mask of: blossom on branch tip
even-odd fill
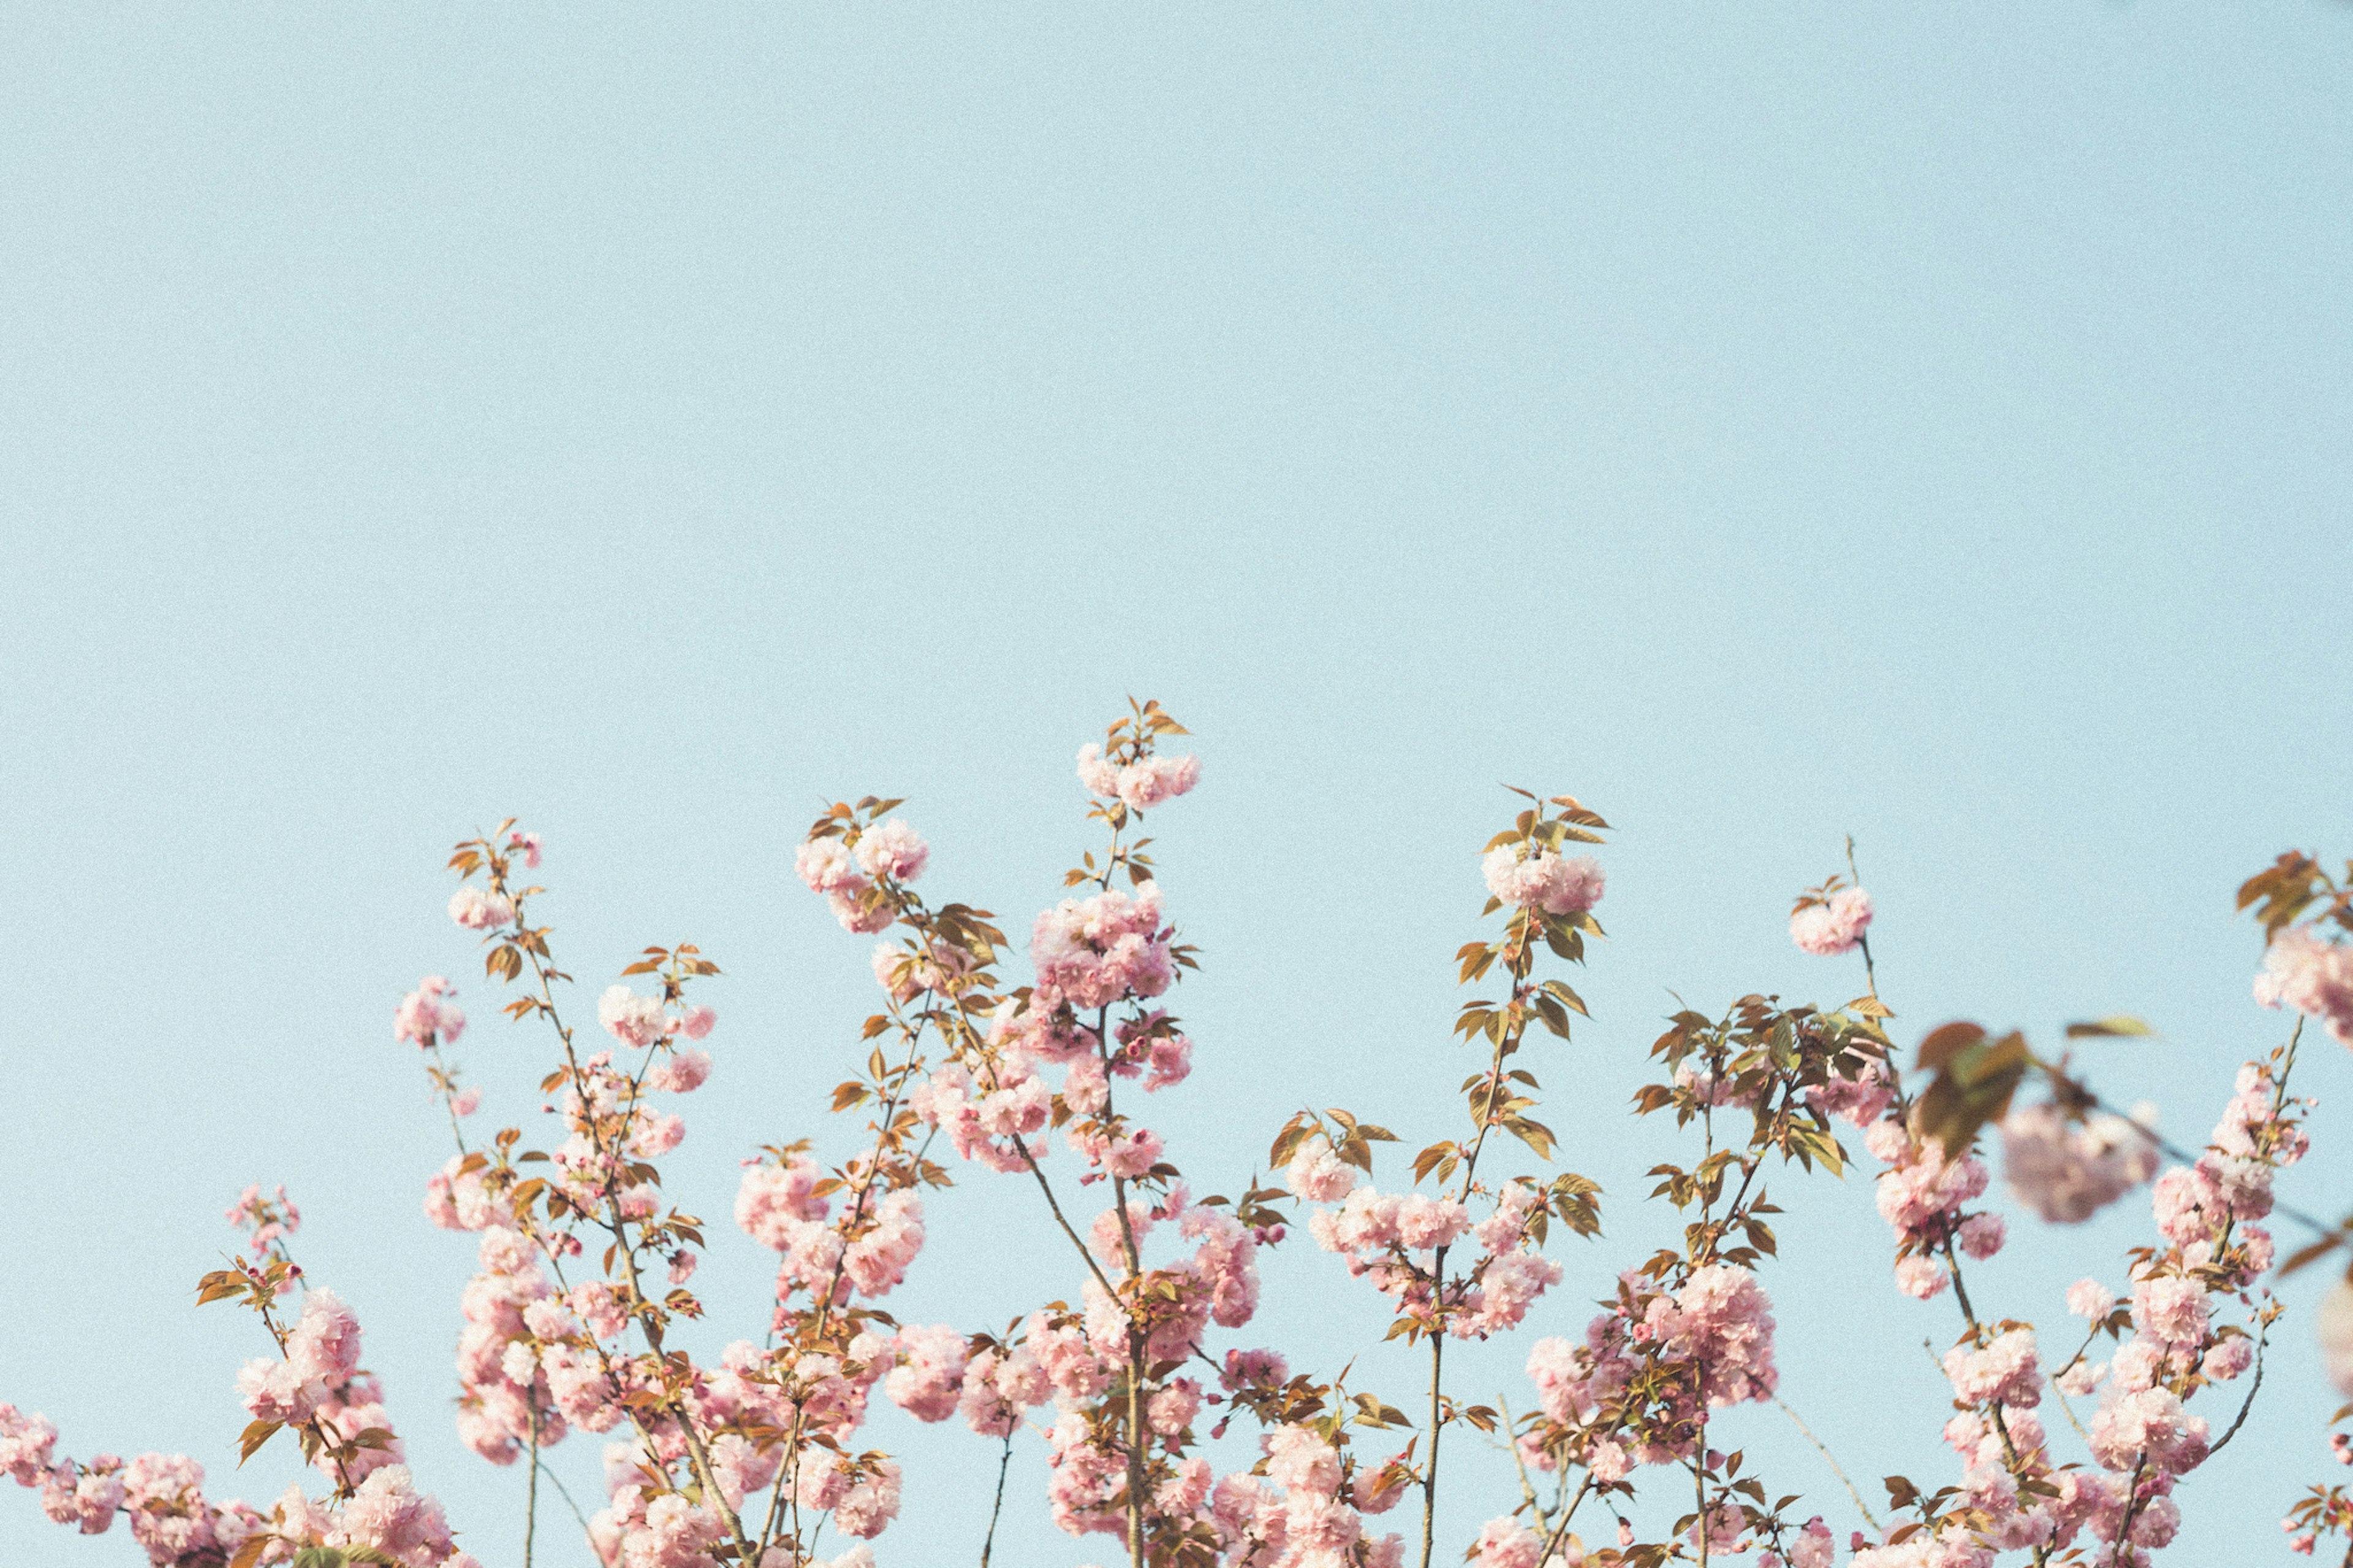
[[[1831,894],[1826,900],[1811,901],[1791,913],[1789,927],[1792,939],[1802,951],[1819,956],[1839,956],[1852,951],[1860,943],[1874,915],[1871,898],[1862,889],[1853,886]]]

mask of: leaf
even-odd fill
[[[2066,1038],[2077,1038],[2137,1036],[2153,1037],[2157,1034],[2152,1026],[2137,1017],[2119,1015],[2087,1022],[2071,1023],[2065,1028]]]
[[[1915,1136],[1937,1138],[1949,1158],[1956,1159],[1969,1147],[1982,1125],[2001,1119],[2033,1058],[2021,1033],[2014,1031],[1996,1040],[1987,1040],[1979,1036],[1949,1050],[1936,1079],[1914,1104],[1912,1120]],[[1974,1030],[1976,1026],[1947,1026],[1945,1030]],[[1930,1041],[1923,1041],[1922,1055],[1927,1057]]]
[[[2301,1247],[2279,1265],[2278,1273],[2284,1278],[2300,1270],[2330,1253],[2342,1244],[2342,1236],[2332,1235]]]
[[[240,1467],[265,1445],[280,1428],[281,1424],[274,1421],[256,1420],[248,1426],[241,1436],[238,1463]]]
[[[1939,1026],[1924,1038],[1919,1048],[1917,1065],[1924,1069],[1939,1069],[1962,1049],[1984,1038],[1988,1032],[1982,1026],[1968,1022],[1955,1022]]]

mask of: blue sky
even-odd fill
[[[504,1026],[443,909],[448,844],[513,814],[543,831],[561,952],[591,988],[648,942],[693,939],[723,964],[716,1078],[693,1101],[672,1190],[720,1215],[744,1152],[811,1132],[871,1005],[866,952],[789,879],[790,846],[825,799],[901,794],[937,848],[929,884],[1027,922],[1091,839],[1070,757],[1134,695],[1157,697],[1197,731],[1205,783],[1156,822],[1172,910],[1205,958],[1180,997],[1200,1060],[1165,1125],[1205,1187],[1238,1183],[1293,1106],[1341,1102],[1421,1141],[1451,1131],[1452,949],[1478,932],[1476,853],[1520,784],[1580,795],[1618,824],[1585,1028],[1538,1061],[1567,1163],[1605,1183],[1605,1241],[1560,1247],[1568,1277],[1529,1334],[1462,1362],[1463,1392],[1512,1391],[1534,1332],[1579,1332],[1593,1298],[1664,1228],[1634,1197],[1673,1142],[1622,1110],[1672,999],[1845,999],[1859,977],[1788,946],[1786,905],[1856,835],[1899,1032],[1964,1015],[2029,1028],[2130,1009],[2165,1031],[2093,1058],[2101,1083],[2202,1136],[2239,1062],[2284,1034],[2247,996],[2259,946],[2231,890],[2280,847],[2352,850],[2345,629],[2350,15],[2337,5],[1924,7],[904,9],[866,17],[762,7],[12,8],[0,17],[0,801],[7,836],[0,1170],[19,1195],[0,1397],[50,1415],[74,1452],[186,1449],[223,1491],[268,1500],[293,1475],[274,1453],[232,1476],[249,1321],[188,1305],[246,1182],[286,1182],[304,1207],[303,1259],[358,1306],[414,1463],[487,1563],[513,1561],[521,1483],[458,1447],[446,1409],[467,1247],[417,1212],[445,1140],[389,1015],[421,973],[459,975],[488,1118],[530,1112],[544,1043]],[[1898,1298],[1865,1182],[1787,1183],[1778,1300],[1785,1395],[1859,1475],[1951,1479],[1924,1341],[1951,1338],[1951,1306]],[[2285,1559],[2274,1521],[2326,1460],[2328,1391],[2292,1321],[2247,1434],[2185,1487],[2184,1562]],[[893,1310],[980,1328],[1077,1282],[1021,1193],[979,1175],[934,1204],[934,1241]],[[917,1473],[885,1568],[976,1553],[988,1446],[888,1412],[873,1428]],[[1380,1303],[1303,1247],[1275,1257],[1255,1342],[1356,1354],[1398,1394],[1419,1375],[1376,1354]],[[2148,1233],[2133,1204],[2078,1231],[2021,1233],[1978,1290],[2023,1317]],[[2285,1190],[2335,1213],[2353,1063],[2307,1052],[2321,1152]],[[1045,1524],[1036,1444],[1019,1451],[1000,1559],[1049,1566],[1104,1558]],[[135,1562],[129,1540],[65,1537],[9,1488],[0,1561]],[[748,1240],[713,1238],[711,1345],[755,1331],[765,1268]],[[1726,1422],[1845,1530],[1837,1483],[1773,1411]],[[1506,1461],[1474,1453],[1451,1485],[1456,1536],[1512,1500]],[[556,1457],[577,1490],[596,1468],[585,1437]]]

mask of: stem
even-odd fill
[[[547,1479],[572,1512],[585,1533],[587,1530],[587,1522],[585,1516],[565,1485],[556,1470],[551,1467],[544,1469]]]
[[[1704,1440],[1704,1424],[1703,1420],[1701,1434],[1701,1459],[1693,1466],[1698,1512],[1697,1522],[1699,1563],[1704,1568],[1709,1561],[1712,1532],[1708,1517],[1704,1464],[1705,1459]]]
[[[1535,1496],[1515,1434],[1515,1426],[1506,1400],[1499,1392],[1496,1399],[1497,1406],[1504,1415],[1504,1426],[1508,1439],[1507,1446],[1514,1460],[1518,1479],[1526,1505],[1541,1525],[1545,1521],[1545,1512]]]
[[[1790,1407],[1776,1394],[1772,1401],[1785,1414],[1822,1457],[1848,1491],[1859,1512],[1875,1533],[1882,1528],[1864,1501],[1861,1493],[1824,1445]]]
[[[1143,1388],[1145,1373],[1145,1340],[1135,1325],[1134,1302],[1128,1305],[1126,1404],[1127,1446],[1126,1505],[1131,1568],[1145,1568],[1144,1492],[1146,1470]],[[1113,1173],[1112,1177],[1114,1211],[1120,1232],[1126,1282],[1132,1288],[1140,1274],[1140,1258],[1127,1205],[1125,1179]],[[1112,1101],[1109,1007],[1099,1009],[1096,1029],[1098,1051],[1104,1069],[1103,1121],[1112,1122],[1116,1114]]]
[[[1424,1485],[1425,1499],[1420,1560],[1421,1568],[1430,1568],[1434,1545],[1434,1515],[1440,1442],[1442,1428],[1440,1381],[1444,1337],[1442,1326],[1430,1334],[1431,1351],[1429,1414],[1430,1446]],[[1439,1249],[1435,1256],[1435,1268],[1442,1279],[1444,1248]]]
[[[540,1417],[535,1396],[528,1399],[530,1412],[529,1477],[527,1489],[526,1528],[523,1552],[523,1568],[532,1568],[535,1534],[536,1502],[540,1468]]]
[[[2213,1444],[2209,1456],[2219,1451],[2230,1442],[2246,1420],[2256,1394],[2259,1391],[2263,1374],[2263,1355],[2267,1332],[2265,1337],[2258,1339],[2255,1359],[2253,1379],[2236,1418],[2220,1440]]]
[[[1540,1563],[1549,1563],[1565,1538],[1575,1512],[1593,1483],[1589,1470],[1581,1481],[1576,1493],[1567,1502],[1556,1524],[1538,1558]]]
[[[1008,1430],[1005,1436],[993,1506],[980,1556],[980,1568],[988,1568],[993,1542],[993,1538],[1001,1510],[1009,1462],[1012,1431]]]
[[[2139,1506],[2138,1484],[2147,1467],[2147,1455],[2145,1450],[2137,1460],[2129,1483],[2126,1506],[2119,1524],[2111,1556],[2111,1568],[2122,1568],[2127,1561],[2126,1554],[2129,1550],[2130,1531]]]

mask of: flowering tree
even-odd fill
[[[1570,796],[1532,796],[1482,852],[1490,933],[1460,948],[1457,1035],[1478,1050],[1455,1131],[1407,1157],[1390,1131],[1346,1108],[1305,1109],[1270,1129],[1271,1184],[1198,1198],[1144,1107],[1186,1082],[1195,1048],[1167,1001],[1196,959],[1170,916],[1142,823],[1198,782],[1197,760],[1165,750],[1182,727],[1146,702],[1080,752],[1078,773],[1102,835],[1029,930],[1025,978],[987,909],[919,894],[929,849],[892,799],[836,805],[809,826],[795,868],[848,931],[871,938],[880,997],[830,1108],[860,1127],[824,1155],[809,1137],[763,1148],[745,1163],[732,1218],[778,1260],[772,1296],[713,1363],[679,1347],[674,1327],[706,1311],[690,1284],[711,1237],[661,1177],[684,1126],[671,1101],[709,1079],[712,962],[691,945],[649,948],[599,995],[588,1027],[536,913],[541,841],[511,823],[456,847],[450,919],[478,935],[510,1018],[544,1029],[548,1121],[469,1138],[480,1101],[450,1056],[467,1025],[448,982],[429,976],[396,1009],[395,1034],[419,1050],[457,1150],[426,1184],[427,1216],[479,1239],[458,1342],[459,1431],[483,1459],[526,1471],[520,1562],[535,1561],[543,1452],[579,1430],[606,1438],[607,1500],[578,1524],[607,1568],[867,1568],[909,1482],[871,1418],[881,1398],[921,1422],[960,1421],[999,1458],[979,1562],[988,1563],[1013,1445],[1043,1443],[1053,1521],[1114,1544],[1134,1568],[1424,1568],[1463,1545],[1437,1540],[1440,1489],[1493,1497],[1495,1512],[1462,1553],[1483,1568],[1641,1568],[1740,1560],[1777,1568],[1981,1568],[1996,1563],[2142,1564],[2179,1529],[2179,1485],[2248,1419],[2274,1325],[2273,1176],[2306,1152],[2291,1078],[2307,1019],[2353,1046],[2353,885],[2292,854],[2246,884],[2268,945],[2256,999],[2297,1016],[2284,1045],[2244,1067],[2204,1149],[2179,1150],[2021,1036],[1954,1022],[1926,1033],[1905,1073],[1868,948],[1873,904],[1849,870],[1796,899],[1790,934],[1809,954],[1861,957],[1861,994],[1828,1011],[1757,995],[1672,1016],[1634,1110],[1673,1119],[1691,1152],[1653,1171],[1682,1241],[1622,1264],[1579,1336],[1535,1335],[1522,1415],[1449,1389],[1447,1346],[1521,1332],[1564,1281],[1556,1243],[1599,1236],[1597,1184],[1556,1165],[1532,1046],[1586,1012],[1565,975],[1600,932],[1602,817]],[[185,1456],[65,1458],[50,1423],[0,1404],[0,1463],[57,1521],[99,1534],[121,1516],[158,1568],[479,1567],[408,1470],[351,1310],[295,1262],[296,1205],[251,1188],[229,1212],[246,1248],[197,1292],[252,1311],[269,1351],[238,1373],[243,1457],[290,1440],[317,1474],[267,1509],[206,1498],[202,1468]],[[1848,1540],[1709,1430],[1726,1408],[1776,1398],[1772,1181],[1844,1173],[1853,1141],[1871,1157],[1901,1295],[1950,1302],[1944,1436],[1955,1457],[1946,1475],[1888,1479],[1884,1519],[1854,1492]],[[925,1192],[961,1180],[1000,1184],[997,1204],[1068,1243],[1066,1277],[1007,1324],[902,1325],[883,1306],[923,1254]],[[1377,1294],[1428,1378],[1411,1393],[1354,1385],[1321,1346],[1245,1343],[1260,1299],[1259,1252],[1301,1233]],[[2080,1326],[2041,1329],[1970,1289],[1966,1268],[2004,1247],[2004,1220],[1980,1206],[1996,1143],[2009,1190],[2044,1224],[2071,1225],[2150,1185],[2152,1239],[2066,1291]],[[2286,1521],[2298,1551],[2353,1531],[2353,1495],[2315,1486]],[[2353,1391],[2353,1287],[2337,1286],[2318,1318],[2333,1378]],[[1465,1463],[1455,1428],[1493,1435],[1512,1457],[1504,1475]],[[2295,1215],[2315,1237],[2283,1269],[2326,1257],[2347,1233]],[[1636,1499],[1668,1499],[1672,1523],[1641,1540]],[[2116,1017],[2071,1026],[2070,1038],[2146,1032]]]

